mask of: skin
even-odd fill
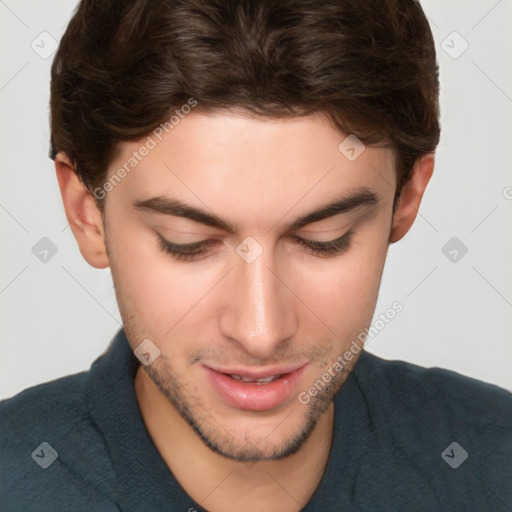
[[[301,118],[269,119],[233,111],[204,114],[196,111],[186,116],[106,197],[103,218],[93,198],[78,179],[65,153],[56,157],[56,170],[67,216],[83,257],[95,268],[110,267],[129,344],[134,348],[148,338],[160,349],[160,357],[136,374],[135,390],[143,418],[156,447],[180,484],[192,498],[210,511],[259,510],[298,511],[307,503],[320,481],[329,456],[334,410],[332,400],[356,363],[357,357],[306,405],[296,400],[299,392],[307,390],[371,322],[389,244],[401,239],[412,226],[435,163],[432,154],[419,159],[394,211],[392,207],[396,183],[393,151],[369,146],[353,163],[337,150],[345,136],[318,114]],[[227,404],[211,387],[201,367],[202,363],[254,369],[300,362],[306,365],[294,394],[274,409],[258,412],[242,410]],[[180,217],[156,213],[135,207],[133,203],[155,197],[171,197],[221,217],[239,228],[235,234]],[[290,231],[288,225],[296,218],[361,189],[372,191],[378,201]],[[178,261],[159,247],[157,232],[167,240],[182,244],[205,240],[216,240],[207,253],[191,261]],[[292,237],[321,241],[332,241],[352,229],[350,245],[338,255],[317,255]],[[116,159],[108,168],[108,178],[140,147],[144,140],[121,143]],[[249,264],[235,250],[248,235],[256,239],[264,252]]]

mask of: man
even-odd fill
[[[269,0],[107,1],[82,0],[66,31],[52,66],[51,104],[52,154],[67,216],[83,257],[95,268],[110,267],[124,328],[89,371],[32,388],[2,403],[2,510],[187,511],[356,511],[510,510],[512,499],[512,398],[505,390],[450,372],[380,359],[362,349],[373,316],[387,249],[410,230],[434,167],[434,151],[439,140],[437,63],[431,32],[419,3],[411,0]],[[389,309],[396,316],[402,309],[397,302]]]

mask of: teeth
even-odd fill
[[[258,379],[254,379],[238,375],[231,374],[230,377],[231,377],[236,380],[248,383],[262,384],[270,382],[277,379],[281,377],[281,375],[277,375],[271,376],[264,378]]]

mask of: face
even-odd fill
[[[371,322],[388,246],[396,181],[392,150],[367,147],[355,161],[348,160],[337,148],[346,137],[318,115],[291,119],[269,119],[232,113],[205,114],[194,112],[184,118],[154,146],[106,195],[104,216],[108,256],[124,326],[133,349],[148,338],[161,353],[145,370],[171,404],[213,450],[237,460],[279,458],[294,453],[311,432],[356,363],[356,356],[338,372],[335,363]],[[111,178],[147,142],[146,137],[138,142],[122,143],[116,159],[108,169]],[[307,401],[298,399],[328,370],[332,378]]]

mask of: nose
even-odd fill
[[[227,297],[220,321],[220,329],[223,335],[241,345],[246,353],[260,359],[271,358],[276,352],[278,346],[289,341],[296,331],[298,322],[294,305],[294,295],[286,285],[286,276],[275,269],[272,256],[265,251],[254,262],[248,263],[241,258],[236,258],[235,265],[228,278],[226,293]]]

